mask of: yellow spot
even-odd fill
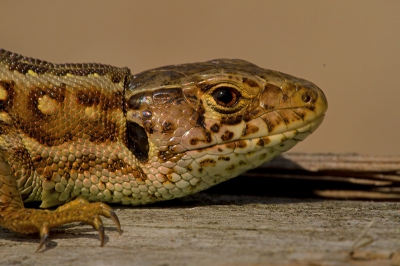
[[[74,75],[70,73],[67,73],[66,76],[69,77],[74,77]]]
[[[37,73],[31,70],[28,70],[28,73],[29,75],[37,77],[39,75]]]
[[[4,87],[0,85],[0,100],[7,100],[8,96],[8,92],[4,89]]]
[[[97,73],[94,73],[93,75],[94,77],[98,77],[101,76]]]
[[[88,107],[86,108],[85,109],[85,115],[86,115],[88,119],[92,120],[96,120],[99,119],[99,114],[96,109],[98,108],[92,107]]]
[[[59,112],[60,104],[60,103],[46,95],[44,95],[44,96],[38,99],[38,105],[37,107],[43,114],[48,115],[54,115],[58,113]]]
[[[0,121],[2,121],[6,123],[10,123],[12,122],[12,118],[5,112],[0,112]]]

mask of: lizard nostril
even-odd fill
[[[303,94],[302,97],[302,101],[305,103],[307,103],[311,101],[311,97],[307,94]]]

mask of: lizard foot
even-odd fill
[[[114,222],[118,229],[119,234],[121,234],[121,228],[119,220],[116,214],[107,204],[99,202],[91,203],[84,199],[78,198],[57,208],[55,211],[44,210],[28,209],[21,207],[10,207],[0,210],[0,226],[22,233],[32,233],[39,232],[41,240],[36,252],[42,248],[49,235],[50,229],[61,225],[73,222],[83,222],[91,225],[99,232],[100,240],[100,246],[104,246],[104,227],[100,215],[109,218]]]

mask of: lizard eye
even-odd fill
[[[219,87],[214,91],[212,95],[215,101],[220,105],[224,107],[231,107],[235,105],[238,101],[240,94],[236,89],[229,87]]]
[[[231,115],[238,112],[246,107],[250,102],[251,98],[245,89],[241,88],[239,84],[236,84],[228,82],[222,82],[215,85],[210,85],[204,96],[203,96],[207,106],[215,112],[214,115]]]
[[[303,94],[302,97],[302,101],[305,103],[307,103],[311,101],[311,96],[310,96],[307,94]]]

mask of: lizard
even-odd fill
[[[102,64],[55,64],[27,57],[1,49],[0,54],[0,226],[21,233],[39,233],[40,241],[37,251],[42,248],[52,228],[73,222],[82,222],[92,225],[100,234],[100,245],[104,246],[104,229],[101,216],[112,219],[121,234],[119,218],[108,204],[139,205],[177,198],[201,191],[261,165],[294,146],[316,130],[323,121],[328,104],[324,93],[313,83],[287,74],[262,68],[243,60],[235,59],[218,59],[205,62],[166,66],[134,74],[127,68],[120,68]],[[24,208],[25,202],[39,201],[44,209]],[[57,206],[55,210],[46,209]]]

